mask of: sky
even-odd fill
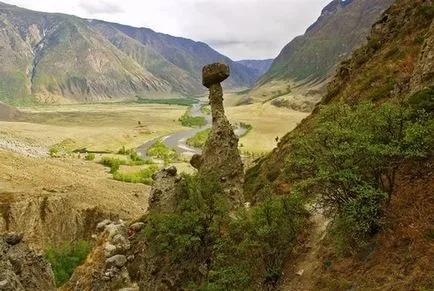
[[[321,10],[332,0],[121,0],[2,0],[5,2],[37,11],[66,13],[85,18],[104,20],[139,27],[147,27],[159,32],[188,38],[206,43],[221,53],[235,60],[275,58],[284,46],[296,36],[304,33],[307,28],[319,17]]]

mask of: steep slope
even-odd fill
[[[262,101],[269,98],[284,96],[300,99],[309,99],[313,102],[317,102],[325,82],[332,75],[337,64],[357,47],[364,42],[371,26],[385,9],[395,0],[362,0],[352,1],[334,0],[324,8],[318,20],[308,28],[305,34],[297,37],[284,47],[268,71],[256,84],[249,96]]]
[[[196,88],[196,92],[204,93],[201,85],[201,69],[206,64],[221,61],[227,63],[231,69],[231,77],[224,83],[227,87],[231,88],[251,86],[257,77],[257,72],[243,65],[233,61],[227,57],[222,55],[214,50],[206,44],[201,42],[197,42],[184,38],[176,37],[165,34],[159,33],[147,28],[137,28],[118,24],[99,21],[92,21],[92,24],[106,35],[111,31],[116,30],[121,33],[138,42],[148,49],[151,49],[163,57],[170,63],[181,69],[188,75],[183,78],[190,78],[190,83]],[[162,71],[161,66],[153,66],[151,71],[157,75],[167,78],[167,72]],[[121,39],[110,38],[119,48],[127,49]]]
[[[432,54],[432,44],[434,37],[434,26],[433,22],[434,10],[432,1],[416,0],[418,1],[400,0],[386,11],[378,22],[373,25],[368,44],[355,51],[350,59],[341,64],[334,79],[329,84],[327,90],[320,103],[324,105],[342,101],[352,104],[365,100],[371,100],[375,102],[381,102],[385,100],[403,100],[416,92],[424,92],[431,97],[434,83],[434,65],[433,58],[428,57]],[[252,194],[259,190],[263,183],[275,183],[276,187],[283,179],[286,156],[290,155],[292,138],[297,133],[308,129],[312,119],[314,119],[318,110],[314,110],[313,114],[304,120],[294,131],[289,133],[281,139],[276,149],[265,158],[260,161],[248,174],[251,179],[247,186]]]
[[[274,60],[272,59],[267,59],[263,60],[241,60],[236,62],[254,70],[257,72],[257,77],[258,79],[269,70]]]
[[[434,286],[433,276],[434,270],[430,260],[433,255],[433,183],[432,170],[434,165],[431,140],[428,146],[432,153],[422,159],[414,158],[397,161],[388,202],[384,205],[380,229],[373,231],[371,240],[360,249],[343,252],[337,244],[334,236],[322,236],[320,232],[306,236],[303,245],[315,247],[303,247],[289,260],[283,283],[282,290],[346,290],[350,289],[371,290],[431,290]],[[414,120],[425,114],[432,122],[434,98],[434,61],[433,57],[434,25],[434,3],[430,0],[397,0],[373,26],[368,44],[355,51],[352,58],[341,64],[321,103],[326,106],[344,101],[355,108],[361,102],[369,100],[379,105],[387,101],[402,104],[408,101],[413,108],[425,108],[425,113],[414,111]],[[298,170],[290,167],[287,161],[294,155],[296,139],[313,131],[319,116],[319,106],[311,116],[306,119],[292,132],[286,135],[272,153],[247,171],[245,191],[255,201],[260,201],[264,191],[272,191],[277,194],[288,194],[294,184],[294,177],[288,173]],[[335,161],[339,164],[339,152],[336,152]],[[312,227],[311,231],[317,231],[318,226]],[[306,144],[306,151],[313,150]],[[303,168],[296,173],[302,175]],[[372,205],[366,202],[360,206]],[[317,151],[311,156],[320,155]],[[334,129],[324,128],[329,132]],[[307,157],[305,163],[309,162]]]
[[[87,102],[104,101],[152,97],[156,98],[171,95],[195,95],[204,93],[198,68],[207,62],[222,61],[227,62],[231,67],[233,77],[225,84],[230,88],[245,88],[253,84],[258,75],[256,71],[235,62],[215,51],[206,44],[158,33],[146,28],[136,28],[97,21],[91,21],[68,15],[37,12],[6,4],[0,3],[0,24],[2,28],[0,35],[0,59],[2,63],[0,70],[0,99],[9,103],[21,103],[36,100],[44,102]]]
[[[55,14],[39,13],[4,4],[0,4],[0,14],[4,28],[2,32],[1,42],[5,45],[1,50],[2,58],[8,65],[3,67],[0,75],[1,83],[2,99],[9,101],[32,96],[36,99],[45,102],[55,102],[66,98],[78,101],[92,101],[124,98],[130,96],[143,96],[154,91],[168,91],[169,85],[153,76],[127,56],[118,50],[106,40],[88,28],[84,20],[70,16]],[[11,85],[9,78],[14,78]]]

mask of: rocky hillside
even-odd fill
[[[8,103],[20,103],[36,99],[43,102],[82,102],[105,101],[146,97],[156,98],[171,95],[194,95],[203,93],[199,72],[203,64],[221,60],[229,64],[232,71],[232,77],[225,85],[231,88],[244,88],[251,85],[258,77],[258,72],[235,62],[217,52],[204,43],[157,33],[149,29],[131,27],[98,21],[91,21],[68,15],[36,12],[5,4],[0,3],[0,59],[2,63],[0,70],[0,99]]]
[[[433,230],[430,224],[434,218],[432,210],[434,185],[432,180],[434,137],[432,133],[434,125],[434,60],[433,55],[434,25],[434,1],[414,0],[397,0],[373,26],[367,44],[355,51],[350,59],[340,64],[336,76],[329,85],[319,107],[292,132],[283,137],[275,150],[246,172],[245,195],[254,202],[262,201],[270,192],[281,195],[296,192],[319,197],[321,206],[332,213],[328,235],[319,233],[320,241],[305,240],[307,248],[299,250],[288,264],[283,290],[293,290],[287,286],[296,286],[294,290],[429,290],[434,287],[433,276],[434,270],[429,262],[432,255]],[[379,177],[372,179],[376,174],[361,173],[361,169],[373,167],[371,156],[377,149],[379,156],[389,155],[383,160],[374,160],[379,164],[372,169],[381,173]],[[387,202],[366,193],[371,186],[387,194]],[[312,230],[324,228],[328,221],[312,221]],[[379,138],[371,141],[364,147],[363,142],[373,137],[368,134],[378,134]],[[394,140],[401,144],[393,152],[393,145],[387,141]],[[411,150],[407,148],[411,143],[419,145]],[[357,188],[345,188],[354,181]],[[348,235],[354,235],[353,240],[346,240]],[[344,116],[352,116],[342,123]],[[364,149],[360,153],[357,145]],[[385,142],[388,146],[377,145]]]
[[[288,95],[302,95],[300,99],[307,98],[317,102],[318,98],[309,98],[313,96],[318,97],[321,92],[315,85],[322,84],[334,71],[337,64],[365,41],[371,26],[378,19],[380,15],[394,0],[334,0],[324,8],[318,20],[307,29],[304,35],[297,37],[285,46],[273,63],[270,69],[259,80],[249,95],[262,101],[270,98]],[[303,83],[302,90],[296,89]]]
[[[433,49],[434,29],[433,21],[434,11],[432,1],[417,0],[419,1],[399,0],[387,10],[373,26],[368,44],[355,51],[350,59],[340,64],[335,77],[328,86],[327,92],[322,99],[320,104],[324,105],[344,101],[350,104],[355,104],[361,101],[370,100],[376,102],[382,102],[386,100],[404,100],[416,93],[432,98],[434,81]],[[316,110],[293,131],[281,139],[277,148],[254,168],[256,182],[247,184],[251,190],[256,189],[265,182],[277,183],[282,177],[286,157],[290,154],[293,137],[296,133],[306,130],[315,118],[318,111],[318,105]]]

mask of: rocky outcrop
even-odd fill
[[[434,84],[434,20],[431,24],[429,31],[422,47],[418,62],[411,80],[410,88],[413,93],[424,89],[425,88]]]
[[[180,185],[181,177],[177,174],[177,170],[175,166],[171,166],[161,170],[153,175],[153,184],[149,198],[149,209],[154,211],[163,212],[173,212],[176,208],[177,205],[176,202],[181,190]]]
[[[60,289],[63,290],[72,290],[76,291],[87,290],[97,290],[101,291],[122,290],[137,291],[139,290],[136,284],[132,283],[129,272],[126,266],[129,260],[134,258],[128,254],[131,250],[131,244],[129,238],[132,234],[126,224],[121,220],[114,222],[109,220],[105,220],[98,224],[97,229],[102,230],[96,240],[95,246],[83,265],[79,266],[67,284]]]
[[[55,290],[53,275],[50,264],[45,260],[43,256],[30,249],[25,243],[21,242],[22,234],[14,233],[10,233],[0,237],[0,290],[11,291],[46,290],[46,291]]]
[[[15,197],[16,201],[5,201],[5,199],[0,199],[0,233],[5,233],[11,231],[22,231],[25,235],[24,240],[34,249],[42,250],[49,245],[59,245],[65,241],[75,241],[81,239],[89,240],[94,232],[97,222],[105,218],[115,219],[118,215],[112,215],[103,211],[97,207],[86,207],[80,208],[74,207],[72,202],[68,198],[54,197],[34,197],[30,198],[20,197]]]
[[[244,181],[244,173],[243,166],[238,148],[238,138],[235,134],[231,125],[225,115],[223,104],[223,90],[221,84],[230,74],[229,68],[226,64],[220,63],[215,63],[210,65],[205,66],[202,71],[203,85],[209,89],[209,101],[211,106],[212,120],[212,129],[206,142],[201,156],[196,155],[191,159],[191,164],[198,169],[200,174],[209,175],[218,175],[222,183],[224,190],[232,201],[232,206],[241,205],[243,201],[242,194],[242,189]]]

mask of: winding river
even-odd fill
[[[186,144],[186,140],[190,137],[194,136],[198,132],[206,129],[212,127],[212,118],[210,114],[205,114],[200,111],[201,107],[204,103],[195,103],[190,110],[190,114],[193,116],[201,116],[205,118],[207,122],[207,124],[201,127],[193,128],[187,130],[175,132],[168,135],[157,137],[153,139],[147,141],[136,149],[136,150],[140,155],[145,156],[148,148],[159,139],[163,141],[164,144],[170,148],[174,149],[178,154],[183,154],[192,155],[197,153],[200,154],[202,149],[190,146]],[[235,128],[235,132],[238,136],[242,135],[245,131],[245,129],[240,127]]]

